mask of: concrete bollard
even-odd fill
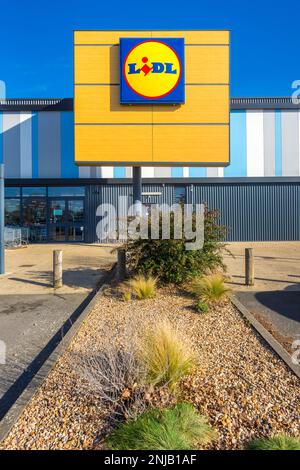
[[[119,248],[118,250],[117,269],[117,277],[118,281],[123,281],[126,277],[126,250],[123,248]]]
[[[254,284],[254,266],[253,249],[251,248],[246,248],[245,251],[245,285],[249,286],[253,286]]]
[[[62,264],[63,254],[62,250],[54,250],[53,253],[53,285],[54,289],[62,287],[63,284],[62,279],[63,270],[62,269]]]

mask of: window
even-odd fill
[[[75,226],[70,226],[68,229],[68,240],[71,241],[84,241],[84,228],[82,225],[81,227]]]
[[[57,224],[64,223],[65,221],[66,204],[65,200],[52,200],[50,204],[50,216],[49,220],[51,224]]]
[[[85,194],[85,187],[49,187],[48,190],[48,196],[51,197],[63,197],[84,196]]]
[[[10,225],[20,225],[21,222],[20,217],[20,199],[15,199],[11,198],[9,199],[5,199],[5,225],[9,226]]]
[[[26,199],[23,199],[23,225],[30,225],[35,226],[46,225],[46,199],[38,198],[30,198]]]
[[[12,197],[20,197],[20,188],[18,187],[5,187],[5,198]]]
[[[42,196],[46,196],[46,187],[23,187],[22,190],[22,196],[25,197],[31,197]]]
[[[84,221],[84,207],[83,200],[69,200],[68,203],[68,216],[69,222],[75,222],[79,223]]]

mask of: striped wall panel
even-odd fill
[[[56,178],[61,176],[61,141],[60,118],[60,112],[43,112],[38,114],[38,159],[39,177],[44,178]]]
[[[263,116],[263,111],[249,111],[246,115],[247,141],[247,176],[255,177],[264,176],[264,139]]]
[[[20,174],[21,178],[32,178],[32,131],[31,114],[32,113],[29,112],[20,114]]]
[[[288,176],[295,175],[299,174],[299,113],[291,111],[282,111],[281,116],[282,145],[282,176]]]
[[[5,169],[5,177],[11,177],[21,178],[20,163],[20,113],[7,112],[3,114],[3,150]]]
[[[79,175],[79,169],[74,163],[74,116],[73,112],[62,112],[61,115],[61,176],[64,178],[77,178]]]
[[[0,112],[0,163],[3,163],[3,114],[4,113]]]
[[[144,178],[201,177],[215,177],[300,176],[300,110],[277,110],[235,110],[231,112],[230,149],[231,164],[226,168],[170,167],[142,167],[142,174]],[[59,112],[54,111],[42,112],[6,112],[0,113],[0,162],[5,162],[5,173],[7,178],[118,178],[130,178],[132,168],[107,166],[103,167],[77,167],[74,163],[74,116],[72,111]]]

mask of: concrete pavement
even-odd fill
[[[225,255],[224,260],[231,278],[229,283],[235,292],[236,296],[248,309],[284,346],[287,350],[291,351],[291,345],[293,341],[300,338],[300,242],[245,242],[241,243],[229,243],[228,248],[234,256]],[[255,266],[255,285],[251,287],[244,286],[244,275],[245,271],[244,254],[245,247],[252,247],[254,252]]]
[[[91,294],[108,268],[115,261],[116,255],[111,253],[112,246],[106,246],[77,244],[51,245],[32,245],[26,248],[6,251],[6,275],[0,277],[0,339],[6,346],[6,364],[0,366],[0,420],[9,407],[60,340],[62,328],[67,329],[76,320],[87,303]],[[52,286],[52,254],[54,249],[63,249],[64,285],[61,289],[54,290]]]

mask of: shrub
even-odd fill
[[[129,281],[129,284],[133,291],[135,295],[139,300],[146,299],[150,299],[154,297],[155,297],[156,291],[156,280],[154,277],[150,276],[147,277],[142,275],[138,275]]]
[[[199,300],[196,304],[196,310],[200,313],[206,313],[209,309],[209,307],[207,303],[201,300]]]
[[[170,227],[170,239],[140,239],[131,240],[126,244],[128,268],[133,272],[144,273],[150,273],[159,279],[161,283],[165,284],[170,283],[180,284],[190,280],[194,277],[205,273],[209,270],[213,270],[217,268],[225,268],[222,257],[222,252],[226,246],[220,241],[224,239],[226,231],[225,227],[217,224],[217,220],[219,216],[218,211],[210,211],[206,209],[204,220],[204,243],[202,248],[194,250],[187,250],[185,245],[188,240],[184,237],[181,239],[174,239],[174,217],[171,216]],[[160,238],[162,230],[162,221],[160,221]],[[151,219],[149,225],[149,234],[151,229]]]
[[[224,277],[220,274],[214,274],[203,277],[199,277],[195,279],[192,284],[192,290],[195,295],[203,301],[207,303],[219,302],[227,296],[230,290],[230,288],[225,285],[224,281]]]
[[[192,450],[199,446],[209,443],[214,436],[214,432],[207,423],[206,418],[198,414],[191,404],[185,403],[179,403],[174,408],[162,410],[157,409],[153,409],[139,416],[136,421],[131,421],[122,424],[111,434],[106,443],[108,448],[112,450]]]
[[[71,355],[70,360],[75,371],[80,375],[83,380],[80,385],[81,392],[98,397],[106,409],[110,410],[110,419],[119,421],[120,417],[129,416],[134,417],[143,411],[146,406],[144,399],[145,390],[141,384],[145,382],[145,371],[142,364],[138,359],[138,355],[135,344],[132,345],[132,350],[127,350],[120,346],[117,341],[105,344],[104,349],[98,352],[89,352],[85,355]]]
[[[300,450],[300,439],[283,434],[280,434],[269,438],[265,438],[257,439],[253,441],[248,445],[247,449],[250,450]]]
[[[141,352],[141,359],[145,366],[146,374],[146,378],[149,383],[156,386],[167,386],[172,389],[176,386],[179,381],[190,373],[195,363],[195,358],[186,339],[175,330],[169,322],[164,321],[151,328],[145,335],[145,339],[142,343]]]

